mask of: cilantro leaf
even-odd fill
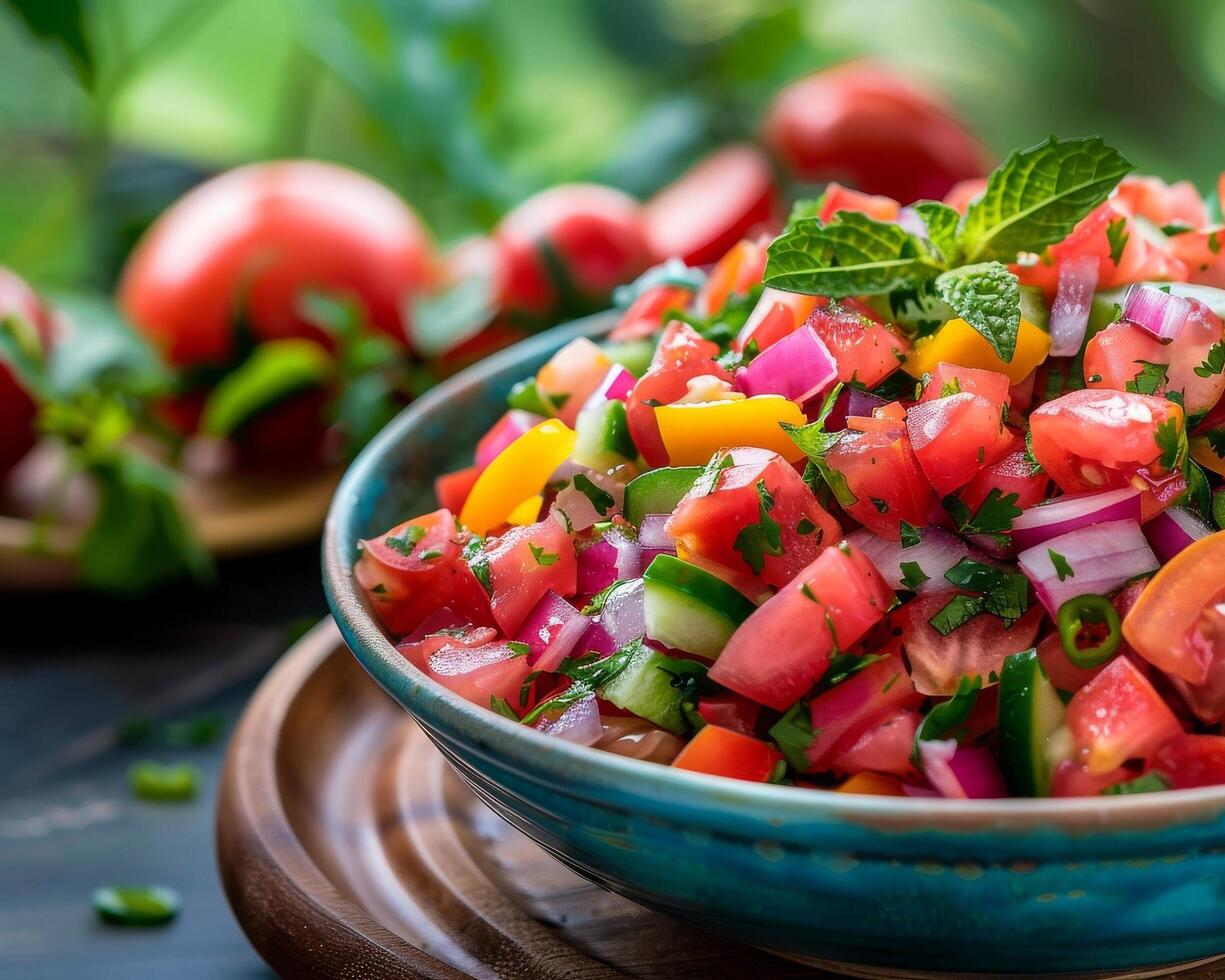
[[[384,537],[383,543],[389,548],[405,557],[410,557],[415,547],[424,537],[426,530],[423,526],[410,524],[398,535],[388,535]]]
[[[863,294],[886,293],[896,289],[913,288],[933,277],[941,269],[936,258],[924,241],[894,223],[878,221],[858,212],[840,212],[831,223],[824,225],[816,218],[801,218],[769,246],[763,282],[767,286],[787,291],[828,296],[834,298]]]
[[[902,573],[901,583],[902,587],[913,592],[918,586],[931,579],[916,561],[902,561],[899,566]]]
[[[1157,426],[1154,435],[1155,442],[1162,453],[1160,461],[1162,466],[1168,471],[1177,468],[1186,450],[1186,439],[1185,432],[1178,418],[1171,417]]]
[[[1153,770],[1145,774],[1129,780],[1109,786],[1101,791],[1101,795],[1127,795],[1141,793],[1158,792],[1168,790],[1173,786],[1164,773],[1158,770]]]
[[[1109,245],[1111,262],[1118,266],[1127,243],[1130,237],[1130,233],[1126,232],[1127,219],[1122,216],[1109,222],[1106,229],[1106,235]]]
[[[1207,378],[1225,372],[1225,341],[1218,341],[1211,346],[1204,361],[1193,370],[1199,378]]]
[[[490,709],[499,714],[515,722],[519,722],[519,716],[505,699],[497,695],[490,695]]]
[[[1061,582],[1070,577],[1075,577],[1075,573],[1065,557],[1052,549],[1048,548],[1048,556],[1057,574],[1058,578]]]
[[[580,612],[585,616],[593,616],[602,612],[607,602],[616,590],[630,581],[625,579],[618,579],[593,596],[590,601]]]
[[[488,595],[492,595],[492,587],[488,560],[488,556],[484,551],[485,540],[479,536],[474,536],[467,541],[464,547],[463,556],[470,570]]]
[[[528,545],[531,553],[537,564],[542,567],[549,567],[556,563],[560,557],[557,553],[549,553],[544,550],[543,546],[539,546],[529,541]]]
[[[798,772],[805,772],[810,764],[807,755],[816,735],[812,727],[810,709],[806,702],[800,701],[790,707],[769,730],[768,734],[782,752],[789,765]]]
[[[902,549],[909,548],[919,544],[921,539],[917,529],[902,519],[899,523],[900,538]]]
[[[572,480],[575,488],[586,496],[598,514],[605,515],[615,506],[616,501],[612,495],[589,479],[584,473],[577,473]]]
[[[874,663],[888,658],[888,654],[879,653],[875,654],[865,654],[845,653],[836,650],[830,660],[826,673],[821,680],[821,688],[833,687]]]
[[[984,610],[984,599],[979,596],[956,595],[929,620],[929,624],[942,636],[947,636],[967,623]]]
[[[968,557],[962,559],[945,573],[945,579],[957,587],[981,594],[981,609],[995,615],[1008,622],[1020,618],[1028,608],[1028,579],[1020,572],[1007,572]]]
[[[992,261],[958,268],[942,274],[935,279],[935,292],[963,319],[988,341],[1002,360],[1010,362],[1014,354],[1020,322],[1020,291],[1018,278],[1001,263]]]
[[[992,259],[1013,263],[1020,252],[1037,252],[1064,239],[1081,219],[1104,201],[1120,180],[1134,169],[1130,162],[1098,137],[1060,140],[1052,136],[1046,142],[1012,154],[990,175],[985,192],[968,206],[959,234],[968,262]]]
[[[1141,369],[1132,380],[1126,382],[1125,389],[1129,392],[1147,395],[1153,395],[1168,383],[1168,365],[1141,360],[1137,360],[1133,363],[1141,365]]]
[[[954,694],[947,700],[933,706],[917,730],[912,758],[916,765],[919,761],[918,746],[919,740],[940,740],[960,737],[964,723],[975,706],[983,683],[980,675],[962,676]]]
[[[760,574],[764,565],[765,556],[777,557],[783,555],[780,524],[769,516],[776,502],[766,487],[764,480],[757,480],[756,489],[759,501],[759,522],[742,527],[735,539],[733,547],[739,553],[755,574]]]
[[[961,499],[952,495],[943,498],[942,504],[956,523],[959,533],[970,535],[977,534],[1001,535],[1011,531],[1012,523],[1023,511],[1016,505],[1020,495],[1015,492],[1006,495],[997,487],[993,487],[977,510],[971,515],[969,509]]]

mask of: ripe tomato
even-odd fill
[[[998,404],[1004,404],[1010,401],[1010,381],[1006,375],[994,371],[971,368],[939,361],[919,400],[926,402],[957,393],[971,393]]]
[[[880,221],[889,222],[896,221],[900,210],[899,202],[889,197],[866,194],[844,187],[836,182],[830,182],[820,198],[821,207],[818,216],[823,223],[829,223],[839,212],[848,211],[862,213]]]
[[[851,750],[868,729],[877,725],[900,710],[918,708],[924,697],[915,690],[900,655],[894,651],[884,659],[875,662],[817,696],[809,705],[814,739],[806,752],[809,762],[808,771],[816,772],[829,768],[832,759],[843,752]]]
[[[884,420],[885,424],[870,431],[855,432],[852,424],[861,421],[852,416],[848,421],[848,430],[825,455],[826,463],[843,476],[855,502],[841,505],[850,516],[882,537],[897,541],[900,535],[900,522],[904,520],[915,527],[925,526],[936,496],[920,468],[904,425]]]
[[[802,696],[825,674],[834,649],[851,649],[883,616],[895,598],[872,564],[861,552],[844,542],[824,550],[815,561],[760,607],[737,629],[709,672],[711,680],[754,700],[782,712]]]
[[[615,343],[633,341],[653,336],[661,331],[664,325],[664,316],[670,311],[688,309],[693,297],[692,291],[681,286],[659,285],[645,290],[625,311],[609,335],[609,340]]]
[[[1183,423],[1183,409],[1167,399],[1120,391],[1087,389],[1067,393],[1038,407],[1029,415],[1032,453],[1060,489],[1067,493],[1124,486],[1140,467],[1153,466],[1161,459],[1164,450],[1156,441],[1159,428],[1172,421],[1176,427]]]
[[[123,270],[118,301],[129,318],[156,343],[175,366],[226,363],[234,354],[238,315],[258,340],[300,336],[327,342],[326,334],[299,313],[303,293],[316,288],[359,300],[372,327],[406,344],[405,302],[416,291],[431,283],[435,275],[433,248],[417,216],[392,191],[361,173],[312,160],[252,164],[231,170],[196,187],[164,213],[142,239]]]
[[[1045,498],[1050,479],[1044,472],[1034,473],[1020,437],[1014,435],[1011,449],[997,461],[983,468],[958,494],[972,513],[976,512],[993,490],[999,490],[1001,496],[1005,497],[1013,493],[1017,494],[1016,506],[1024,510],[1036,504]]]
[[[781,587],[815,559],[822,550],[842,535],[837,521],[822,508],[807,485],[785,459],[764,449],[737,448],[726,451],[734,463],[719,472],[712,489],[700,485],[689,491],[676,508],[665,527],[686,552],[720,564],[736,572],[759,575],[765,584]],[[761,550],[747,552],[761,561],[758,568],[751,567],[739,545],[744,528],[761,523],[764,503],[757,484],[763,484],[771,502],[766,517],[778,526],[779,544],[777,555]]]
[[[454,513],[461,511],[469,493],[480,473],[480,466],[473,465],[453,472],[443,474],[435,479],[435,494],[440,506]]]
[[[655,404],[671,404],[686,395],[689,379],[708,374],[730,383],[731,377],[714,359],[719,353],[718,345],[701,337],[692,328],[680,321],[673,321],[665,329],[648,370],[635,386],[627,404],[628,425],[634,442],[644,459],[652,466],[667,465],[668,457],[659,430],[654,411]]]
[[[1200,415],[1215,406],[1225,392],[1225,373],[1202,377],[1194,371],[1208,359],[1209,350],[1221,341],[1225,329],[1220,318],[1199,301],[1191,299],[1192,312],[1180,336],[1173,342],[1164,344],[1148,331],[1129,321],[1119,321],[1098,333],[1087,343],[1084,359],[1084,374],[1087,387],[1126,390],[1140,379],[1148,364],[1164,365],[1167,379],[1150,392],[1146,387],[1144,392],[1162,396],[1168,391],[1181,392],[1187,415]]]
[[[782,90],[766,113],[762,127],[762,140],[795,176],[805,181],[844,180],[866,193],[887,195],[905,204],[922,198],[939,199],[958,181],[984,175],[987,157],[981,144],[936,96],[881,66],[859,60],[807,75]]]
[[[923,472],[938,494],[943,496],[969,483],[983,468],[999,460],[1015,446],[1015,435],[1004,425],[1003,404],[965,391],[916,404],[907,411],[906,425],[914,451]]]
[[[556,413],[558,418],[572,428],[584,404],[605,378],[611,362],[601,349],[589,339],[580,337],[561,347],[537,373],[536,381],[539,391],[560,403]]]
[[[32,448],[35,441],[34,423],[37,413],[37,406],[29,393],[10,369],[0,360],[0,479]],[[51,327],[50,316],[33,290],[20,278],[10,271],[0,267],[0,319],[12,317],[36,331],[32,341],[40,342],[45,351],[51,342]]]
[[[547,189],[527,199],[502,218],[493,235],[503,248],[507,264],[506,279],[502,293],[504,312],[544,319],[557,312],[563,299],[580,308],[567,313],[603,307],[615,286],[630,281],[649,266],[650,258],[641,205],[634,198],[613,188],[594,184],[562,184]]]
[[[450,623],[440,627],[440,631],[426,634],[417,639],[413,639],[422,629],[430,627],[435,617],[432,616],[411,636],[396,644],[396,648],[408,661],[421,670],[426,670],[426,662],[430,656],[448,646],[462,648],[469,648],[483,646],[496,640],[498,636],[496,629],[485,626],[472,627],[461,623],[456,624]]]
[[[654,260],[658,262],[676,256],[693,266],[714,263],[740,239],[762,230],[775,231],[779,223],[779,197],[769,162],[757,148],[748,144],[734,144],[715,151],[649,200],[644,211],[648,239]]]
[[[532,669],[526,656],[512,648],[506,640],[496,640],[479,645],[450,643],[445,644],[424,658],[423,670],[430,677],[464,699],[488,709],[493,698],[500,698],[512,704],[517,704],[521,689]]]
[[[1158,771],[1170,780],[1172,788],[1179,789],[1225,784],[1225,735],[1181,734],[1162,744],[1150,757],[1146,771]]]
[[[757,782],[766,782],[784,757],[774,746],[745,734],[708,723],[693,737],[672,762],[673,767],[686,770]]]
[[[742,239],[734,244],[717,262],[699,293],[696,305],[698,312],[711,317],[722,310],[731,296],[748,292],[761,281],[767,257],[767,249],[770,240],[767,235],[751,239]]]
[[[574,547],[570,537],[555,520],[547,518],[539,523],[511,529],[488,546],[483,556],[489,572],[492,615],[505,635],[512,636],[540,599],[551,589],[560,595],[574,595],[577,585],[577,562]]]
[[[875,386],[898,369],[910,349],[910,342],[890,325],[882,323],[863,305],[853,299],[814,308],[805,323],[815,330],[835,358],[839,380],[847,383],[855,381],[867,387]]]
[[[910,756],[922,717],[917,710],[906,708],[886,717],[883,722],[873,723],[853,740],[843,739],[830,759],[830,768],[836,772],[850,774],[869,772],[890,774],[910,778],[916,774]],[[900,677],[895,686],[903,683]],[[908,683],[912,691],[914,685]]]
[[[761,706],[751,700],[730,692],[702,696],[698,703],[698,712],[707,724],[715,725],[748,735],[754,734]]]
[[[1107,788],[1134,778],[1134,772],[1121,766],[1109,770],[1103,773],[1094,773],[1078,761],[1066,758],[1057,765],[1052,775],[1052,785],[1051,796],[1059,798],[1065,797],[1100,796]]]
[[[756,343],[759,353],[797,330],[803,325],[816,307],[827,302],[824,298],[788,292],[766,287],[762,291],[757,303],[732,344],[733,350],[742,351],[751,343]]]
[[[448,607],[467,622],[479,625],[492,625],[488,596],[463,560],[462,549],[470,535],[459,531],[452,513],[444,508],[392,528],[381,536],[361,541],[361,555],[354,569],[354,575],[371,605],[392,632],[402,635],[410,633],[440,608]]]
[[[1106,668],[1076,692],[1067,707],[1065,721],[1084,765],[1091,775],[1107,774],[1130,759],[1142,759],[1168,739],[1180,734],[1182,729],[1176,717],[1150,683],[1127,657],[1116,657]]]

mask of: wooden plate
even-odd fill
[[[373,682],[344,647],[330,619],[308,634],[271,672],[252,700],[230,747],[218,806],[217,845],[221,874],[231,906],[255,948],[280,975],[288,977],[360,977],[366,980],[415,977],[592,978],[623,976],[650,978],[832,977],[825,966],[862,976],[913,975],[825,964],[801,965],[706,934],[651,912],[587,882],[488,810],[458,777],[407,714]],[[1208,967],[1184,977],[1221,978],[1222,970]],[[1145,971],[1132,977],[1162,975],[1167,971]]]

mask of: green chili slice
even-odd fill
[[[1087,594],[1069,599],[1060,606],[1057,616],[1057,624],[1063,648],[1070,661],[1078,668],[1091,668],[1103,664],[1117,652],[1122,638],[1120,618],[1109,599],[1101,595]],[[1091,645],[1081,645],[1086,639]]]
[[[158,926],[173,921],[180,909],[180,898],[172,889],[157,886],[149,887],[119,887],[109,886],[96,889],[91,896],[91,904],[101,920],[109,924],[127,926]]]

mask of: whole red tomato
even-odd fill
[[[430,238],[415,213],[390,189],[357,171],[317,161],[284,161],[254,164],[231,170],[198,186],[167,210],[139,243],[123,272],[118,298],[124,312],[178,366],[226,363],[235,353],[235,325],[240,312],[257,340],[297,336],[325,340],[319,329],[302,318],[298,309],[302,293],[314,289],[349,295],[361,302],[370,325],[405,344],[407,300],[413,292],[433,281],[435,260]]]
[[[980,142],[935,95],[877,64],[855,61],[805,76],[782,90],[767,111],[762,126],[762,140],[796,177],[805,181],[843,181],[866,193],[885,195],[906,203],[923,198],[940,199],[960,180],[982,176],[986,171],[986,154]]]
[[[34,422],[37,412],[37,407],[32,397],[10,369],[0,359],[0,477],[7,473],[32,447],[35,441]],[[39,340],[45,349],[51,345],[51,324],[48,312],[32,289],[19,277],[7,269],[0,268],[0,319],[15,317],[37,330]]]
[[[501,303],[506,313],[532,319],[546,319],[556,312],[579,312],[605,305],[614,287],[631,280],[647,268],[651,261],[639,201],[617,189],[593,184],[566,184],[552,187],[529,198],[506,215],[494,230],[494,238],[501,247],[505,264]]]

